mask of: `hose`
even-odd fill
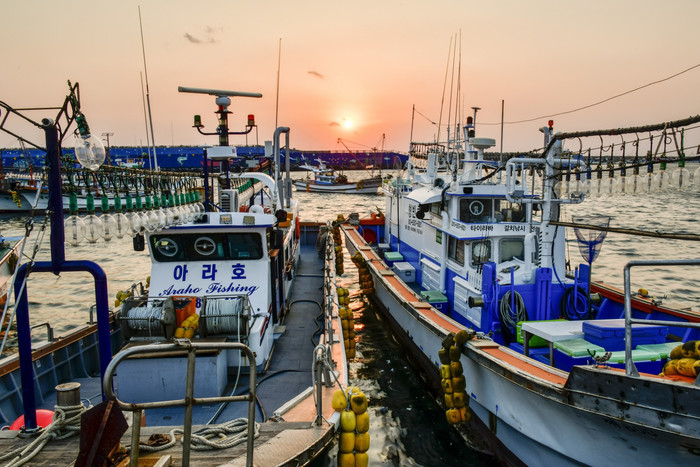
[[[511,292],[509,289],[503,296],[500,302],[499,309],[499,317],[501,325],[501,332],[504,342],[508,345],[516,340],[515,338],[516,326],[518,322],[524,321],[528,321],[528,316],[524,301],[522,297],[517,291],[512,291],[515,310],[511,309]]]
[[[573,286],[566,289],[563,294],[560,303],[560,313],[566,320],[585,320],[595,318],[597,311],[591,308],[589,313],[588,298],[588,294],[586,290],[581,287],[575,287]]]

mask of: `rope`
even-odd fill
[[[218,449],[227,449],[247,441],[247,426],[248,422],[246,418],[238,418],[223,424],[210,427],[204,428],[191,435],[191,449],[199,451]],[[175,445],[177,434],[183,435],[185,430],[177,428],[170,431],[170,442],[159,446],[153,446],[140,443],[138,448],[142,451],[153,452],[158,452],[169,448]],[[259,423],[255,423],[254,439],[259,436]]]
[[[36,456],[51,439],[65,439],[72,436],[80,431],[80,420],[83,413],[87,410],[83,404],[73,406],[55,406],[55,410],[53,418],[53,422],[43,429],[41,433],[36,439],[26,446],[4,454],[0,457],[0,461],[11,460],[3,467],[13,467],[20,466],[28,462]]]

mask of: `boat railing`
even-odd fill
[[[631,267],[638,267],[680,266],[682,267],[695,266],[700,266],[700,259],[680,259],[678,260],[637,260],[628,262],[624,268],[624,294],[625,322],[625,367],[626,375],[638,377],[639,374],[632,360],[632,324],[639,324],[695,328],[700,329],[700,322],[690,322],[663,320],[641,319],[633,318],[631,314]],[[696,386],[700,386],[700,376],[698,376],[693,383]]]
[[[182,465],[188,467],[191,449],[192,417],[194,405],[201,405],[234,401],[248,401],[247,448],[246,466],[253,466],[253,455],[255,424],[256,372],[255,355],[249,347],[239,342],[198,342],[185,339],[176,339],[174,343],[160,344],[150,344],[128,348],[115,355],[107,368],[103,382],[103,389],[105,396],[109,399],[114,398],[122,410],[133,412],[132,431],[131,462],[132,467],[138,465],[140,431],[143,410],[179,406],[185,406]],[[113,389],[113,377],[116,369],[120,362],[137,354],[148,354],[161,353],[187,350],[186,384],[185,395],[184,399],[138,403],[123,402],[116,398]],[[246,354],[249,365],[249,390],[247,395],[194,398],[195,368],[196,352],[204,350],[229,350],[239,350]]]

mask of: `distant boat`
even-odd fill
[[[294,186],[299,190],[310,192],[343,193],[368,194],[378,194],[382,184],[382,176],[377,176],[350,182],[344,174],[336,174],[332,168],[327,167],[325,163],[320,159],[316,159],[318,166],[312,166],[308,164],[303,164],[298,168],[310,171],[313,175],[313,178],[299,179],[293,181]]]

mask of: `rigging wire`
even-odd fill
[[[667,77],[660,79],[612,96],[594,103],[573,109],[556,113],[515,121],[504,122],[504,124],[516,124],[527,123],[535,121],[573,113],[591,108],[635,92],[657,84],[663,83],[700,67],[700,63],[699,63]],[[500,125],[500,121],[496,123],[480,123],[483,125]]]

